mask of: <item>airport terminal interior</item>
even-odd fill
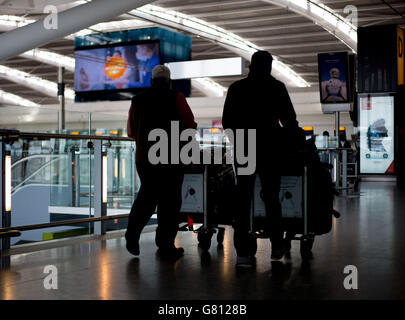
[[[0,300],[162,300],[371,299],[405,299],[405,215],[405,64],[404,59],[405,2],[401,0],[94,0],[0,0]],[[179,224],[175,245],[184,248],[184,255],[175,260],[160,256],[154,241],[159,218],[154,213],[140,236],[140,255],[134,256],[127,250],[125,236],[130,210],[140,191],[141,181],[137,171],[136,142],[128,136],[127,123],[131,100],[150,86],[153,67],[166,64],[170,71],[172,88],[184,95],[197,123],[196,138],[200,152],[227,152],[232,146],[222,124],[223,110],[229,87],[235,82],[248,77],[253,53],[265,50],[272,54],[272,76],[285,84],[305,139],[318,161],[281,177],[279,200],[286,232],[294,226],[291,248],[279,259],[271,259],[272,246],[263,224],[266,214],[260,180],[256,178],[251,202],[250,233],[254,243],[255,263],[249,268],[236,268],[238,260],[234,245],[233,219],[237,197],[231,191],[237,179],[234,166],[228,162],[200,164],[184,174]],[[279,149],[274,148],[278,135],[270,133],[257,147],[277,156],[294,148],[288,144]],[[246,105],[246,115],[253,109]],[[322,177],[312,175],[319,171]]]

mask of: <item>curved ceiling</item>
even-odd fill
[[[334,34],[329,30],[309,17],[301,14],[291,5],[286,7],[285,2],[303,4],[301,0],[288,1],[268,0],[225,0],[221,1],[211,0],[159,0],[152,4],[168,10],[177,11],[202,20],[231,32],[261,48],[268,50],[307,82],[313,85],[317,84],[317,69],[316,58],[318,52],[350,50],[339,34]],[[347,5],[355,5],[358,11],[358,26],[393,23],[405,26],[405,21],[401,14],[405,15],[405,3],[401,0],[386,0],[390,6],[379,0],[324,0],[320,2],[341,16],[345,16],[344,9]],[[36,20],[42,17],[40,8],[46,2],[52,2],[58,5],[61,10],[84,1],[56,0],[52,1],[32,0],[16,0],[12,1],[15,6],[10,5],[11,1],[0,1],[0,14],[11,14],[28,19]],[[57,81],[57,71],[55,66],[34,59],[26,55],[12,58],[1,64],[53,82]],[[192,52],[192,59],[205,59],[229,57],[235,56],[235,52],[220,44],[184,30],[180,31],[191,35],[193,39]],[[58,99],[22,84],[3,78],[0,82],[0,90],[14,94],[39,104],[56,104]],[[64,38],[52,41],[40,48],[73,58],[73,40]],[[222,86],[227,87],[239,77],[216,78]],[[73,76],[72,72],[66,72],[66,82],[68,87],[73,87]],[[125,20],[134,16],[119,16],[109,22]],[[203,96],[202,92],[194,88],[192,96]]]

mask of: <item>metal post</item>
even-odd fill
[[[340,120],[340,112],[335,112],[335,135],[337,138],[338,148],[340,145],[339,136]]]
[[[75,166],[75,172],[74,170],[75,176],[75,205],[76,207],[80,207],[80,192],[81,194],[80,187],[80,154],[76,154],[75,152],[75,162],[74,160]]]
[[[92,207],[91,203],[92,195],[91,197],[92,192],[91,175],[92,175],[91,164],[91,152],[92,148],[90,148],[90,141],[88,144],[88,150],[89,154],[88,161],[88,169],[89,177],[88,181],[89,191],[88,195],[89,205],[89,219],[91,216],[91,209]],[[91,112],[89,112],[89,135],[91,135],[91,127],[92,121],[91,116]],[[91,229],[91,225],[89,222],[88,227],[89,233],[90,235]]]
[[[59,103],[58,118],[58,129],[59,133],[62,133],[65,128],[65,98],[64,93],[65,89],[64,78],[64,67],[58,67],[58,99]]]
[[[255,179],[253,195],[253,198],[251,200],[250,220],[250,229],[249,229],[251,233],[254,233],[254,225],[253,227],[254,221],[255,207],[254,198],[255,200],[256,184],[256,179],[259,179],[259,177],[256,173]]]
[[[136,193],[138,188],[138,184],[136,168],[135,155],[135,148],[131,147],[130,146],[131,162],[131,170],[132,176],[131,174],[132,180],[133,191],[132,194],[132,202],[134,202],[136,198]]]
[[[94,217],[101,217],[106,216],[107,210],[107,204],[105,200],[106,184],[107,181],[103,181],[107,178],[106,172],[107,168],[103,168],[103,166],[106,166],[106,162],[103,158],[104,156],[102,152],[102,140],[95,140],[94,143]],[[106,226],[105,222],[95,222],[94,225],[94,234],[98,235],[102,235],[106,233]]]
[[[90,111],[88,114],[89,124],[88,122],[89,128],[89,133],[87,134],[91,135],[92,123],[92,115]]]
[[[308,233],[308,222],[307,218],[308,210],[307,212],[308,199],[307,180],[307,167],[304,167],[303,192],[303,201],[304,209],[303,207],[304,221],[304,235],[307,235]]]
[[[342,150],[342,178],[343,196],[346,196],[347,194],[347,150]]]
[[[337,148],[340,148],[339,134],[340,122],[340,114],[339,112],[335,112],[335,134],[337,142]],[[340,157],[340,152],[338,151],[336,155],[336,185],[335,183],[336,188],[339,188],[340,184],[340,162],[339,155]]]
[[[0,225],[3,229],[11,226],[11,214],[6,207],[6,145],[4,142],[0,142],[0,208],[1,212],[0,217]],[[0,240],[0,252],[1,252],[10,248],[10,238],[4,238]]]
[[[204,184],[203,191],[204,189],[203,194],[204,205],[203,203],[204,209],[204,227],[207,228],[208,228],[208,218],[207,220],[208,212],[208,203],[207,199],[208,193],[207,195],[208,189],[208,172],[206,164],[204,167],[203,186]]]
[[[0,226],[2,227],[4,226],[5,200],[5,149],[5,144],[2,142],[0,142],[0,214]],[[0,239],[0,252],[1,252],[5,249],[3,245],[3,239]]]
[[[74,187],[74,153],[75,155],[74,147],[70,147],[69,149],[67,162],[68,160],[68,192],[70,201],[70,205],[73,207],[75,206]]]

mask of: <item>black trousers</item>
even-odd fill
[[[256,173],[261,178],[262,190],[262,194],[265,205],[266,217],[266,228],[269,232],[272,248],[279,249],[283,243],[283,232],[281,222],[281,207],[279,199],[280,185],[280,181],[281,177],[279,172],[270,165],[257,166]],[[250,220],[255,180],[255,174],[251,175],[237,175],[235,220],[234,223],[234,245],[238,256],[249,256],[249,249],[251,224]]]
[[[128,221],[127,231],[125,235],[127,242],[139,241],[140,235],[143,229],[155,212],[157,206],[158,224],[155,241],[157,246],[164,249],[169,248],[173,248],[176,235],[177,235],[182,198],[181,193],[184,174],[182,168],[178,166],[167,165],[153,166],[149,164],[141,164],[137,163],[137,169],[141,182],[141,186],[137,197],[132,206]]]

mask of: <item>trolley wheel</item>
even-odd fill
[[[225,229],[223,228],[218,228],[217,239],[217,243],[219,244],[223,244],[224,239]]]
[[[257,251],[257,239],[255,235],[254,234],[250,234],[248,241],[249,251],[249,256],[254,257]]]
[[[312,238],[305,238],[305,237],[301,239],[300,251],[301,255],[301,256],[303,260],[307,260],[312,258],[312,250],[314,239]]]
[[[204,250],[209,250],[209,249],[211,245],[211,241],[212,233],[209,229],[203,228],[198,232],[198,236],[197,237],[199,242],[199,246]]]

